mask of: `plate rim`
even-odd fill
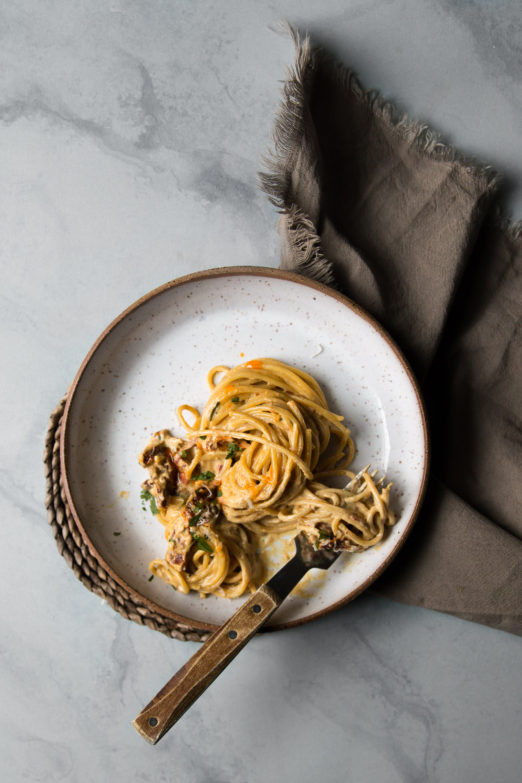
[[[268,632],[299,626],[332,613],[353,600],[364,591],[387,569],[406,541],[417,518],[426,493],[430,463],[430,439],[425,406],[418,382],[408,361],[394,340],[383,326],[363,308],[344,294],[320,282],[286,270],[261,266],[233,266],[204,269],[175,278],[153,289],[136,300],[112,320],[95,341],[85,356],[68,390],[60,430],[60,466],[63,488],[69,509],[81,535],[91,554],[111,577],[139,603],[144,604],[153,612],[183,625],[188,625],[200,630],[215,631],[219,625],[193,619],[161,606],[137,591],[119,575],[96,548],[89,535],[76,508],[69,481],[69,472],[66,455],[66,449],[72,403],[81,380],[89,364],[99,348],[113,330],[126,318],[152,299],[171,289],[193,282],[231,276],[267,277],[284,280],[312,289],[331,297],[347,307],[373,327],[393,351],[402,366],[415,393],[423,431],[423,471],[419,490],[414,508],[400,538],[379,566],[358,586],[341,599],[320,610],[299,618],[263,627],[261,631]]]

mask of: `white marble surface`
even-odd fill
[[[149,289],[191,270],[230,264],[277,265],[276,215],[255,181],[268,140],[285,66],[293,61],[290,41],[271,31],[281,17],[313,31],[358,71],[365,85],[377,86],[415,116],[429,120],[462,149],[492,163],[506,175],[505,206],[522,217],[521,10],[519,0],[376,0],[164,2],[3,0],[0,4],[0,217],[2,229],[2,375],[0,391],[4,422],[2,442],[2,632],[0,776],[1,781],[178,781],[182,783],[264,783],[268,781],[449,781],[516,783],[522,766],[521,725],[521,641],[517,637],[421,609],[405,607],[367,594],[335,614],[306,627],[257,637],[160,744],[151,748],[131,729],[130,720],[175,670],[197,649],[195,644],[174,641],[124,620],[81,586],[59,555],[46,522],[41,457],[47,419],[95,338],[115,315]]]

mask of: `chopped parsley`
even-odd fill
[[[319,535],[319,539],[331,538],[329,537],[331,537],[329,533],[326,531],[321,529],[318,531]]]
[[[238,445],[233,442],[228,445],[228,448],[226,454],[225,459],[232,459],[236,456],[238,456],[238,452],[242,451]]]
[[[221,489],[218,489],[216,494],[218,498],[219,497],[222,497],[223,494]]]
[[[197,524],[201,516],[202,512],[202,510],[200,510],[190,518],[189,522],[189,526],[193,526]]]
[[[150,575],[148,579],[149,582],[153,580],[154,576],[155,575]]]
[[[180,457],[181,456],[183,460],[188,460],[189,456],[187,451],[186,450],[182,450],[180,453]]]
[[[205,551],[209,553],[213,553],[213,549],[210,543],[204,538],[198,535],[193,532],[192,536],[196,544],[198,549]]]
[[[210,414],[209,421],[212,420],[213,417],[216,411],[220,404],[220,403],[221,402],[217,401]]]
[[[205,435],[201,436],[198,437],[203,440],[204,440],[208,437]]]
[[[119,536],[122,534],[119,532],[113,532],[113,535],[115,536]]]
[[[142,490],[140,494],[141,499],[145,502],[149,502],[150,506],[150,510],[154,515],[158,515],[159,513],[157,506],[155,497],[149,492],[146,490]]]
[[[239,397],[236,396],[231,398],[231,402],[235,403],[239,403]]]
[[[214,479],[215,478],[215,474],[211,471],[206,471],[208,472],[203,472],[199,474],[194,477],[194,480],[199,481],[199,480],[206,481],[210,481]]]

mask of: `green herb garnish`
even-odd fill
[[[221,402],[217,401],[211,412],[209,419],[209,421],[212,420],[213,417],[216,411],[220,404],[220,403]]]
[[[237,455],[238,452],[243,450],[235,443],[233,442],[228,445],[228,448],[226,454],[225,459],[233,459],[233,457]]]
[[[113,535],[115,536],[119,536],[122,534],[119,532],[113,532]]]
[[[189,526],[193,526],[197,524],[201,516],[202,512],[202,510],[200,510],[190,518],[189,525]]]
[[[331,538],[329,537],[331,537],[329,533],[328,532],[321,529],[318,531],[319,535],[319,539]]]
[[[192,534],[194,541],[199,549],[205,551],[209,553],[213,553],[213,549],[209,542],[205,539],[198,535],[192,532]]]
[[[223,494],[221,489],[218,489],[216,495],[217,493],[217,497],[222,497]]]
[[[204,440],[208,437],[205,435],[201,436],[198,437],[203,440]]]
[[[154,576],[155,575],[150,575],[150,577],[148,579],[149,582],[153,580]]]
[[[143,501],[149,502],[150,506],[150,510],[154,515],[158,515],[159,513],[157,506],[155,497],[152,494],[146,490],[141,490],[140,496]]]
[[[199,480],[206,481],[210,481],[214,479],[215,478],[215,474],[211,471],[206,471],[208,472],[203,472],[199,474],[194,477],[194,480],[199,481]]]
[[[239,403],[240,400],[239,397],[236,396],[231,398],[231,402],[235,403]]]
[[[186,450],[182,450],[180,453],[180,455],[184,460],[188,460],[188,454]]]

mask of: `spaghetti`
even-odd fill
[[[268,536],[306,532],[316,548],[357,552],[376,545],[396,519],[389,507],[390,485],[380,487],[366,470],[353,490],[328,487],[323,480],[338,475],[353,479],[355,474],[348,469],[354,455],[354,443],[342,417],[330,411],[320,386],[309,374],[271,358],[255,359],[230,369],[222,366],[212,368],[207,377],[211,392],[202,414],[189,404],[178,407],[178,417],[187,435],[178,439],[166,430],[155,433],[138,459],[150,474],[144,483],[142,496],[148,498],[164,527],[168,546],[165,557],[151,562],[150,571],[183,593],[194,591],[232,598],[257,588],[263,576],[261,552]]]

